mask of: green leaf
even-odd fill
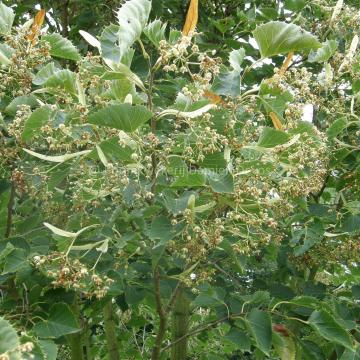
[[[269,356],[269,353],[271,349],[272,341],[272,331],[271,318],[269,314],[263,311],[256,309],[252,309],[246,319],[249,325],[251,331],[255,339],[257,348],[263,352],[264,354]]]
[[[53,341],[47,340],[39,340],[38,343],[42,351],[45,354],[46,358],[44,359],[49,360],[57,360],[58,347]]]
[[[273,129],[274,128],[265,127],[262,132],[258,141],[257,145],[261,147],[270,148],[275,147],[275,146],[287,143],[290,139],[289,135],[285,132]]]
[[[304,239],[301,239],[301,244],[300,244],[294,248],[294,253],[296,257],[302,255],[316,244],[320,243],[323,238],[325,230],[321,221],[315,221],[305,228],[300,230],[294,234],[292,242],[299,240],[299,236]]]
[[[174,236],[173,232],[173,228],[168,218],[164,216],[158,216],[153,219],[148,235],[151,240],[160,240],[161,243],[170,240]]]
[[[27,263],[27,258],[26,251],[22,249],[15,249],[6,257],[5,262],[4,268],[3,270],[3,274],[6,274],[10,273],[15,272],[24,267]]]
[[[11,64],[11,60],[10,59],[15,50],[6,44],[5,43],[1,43],[3,44],[0,44],[0,64],[5,66]]]
[[[57,303],[51,307],[48,319],[45,320],[34,325],[34,330],[37,335],[42,338],[58,338],[62,336],[75,333],[81,330],[74,315],[69,306],[63,303]]]
[[[31,108],[35,108],[38,104],[36,97],[33,95],[23,95],[25,96],[21,96],[17,97],[11,101],[9,105],[5,108],[5,112],[9,115],[14,116],[19,106],[23,105],[27,105],[31,107]]]
[[[244,300],[244,302],[247,304],[253,304],[258,306],[261,305],[268,304],[270,300],[270,295],[268,291],[256,291],[256,292],[250,295],[244,295],[240,297]]]
[[[139,39],[144,28],[148,20],[151,8],[151,0],[128,0],[116,13],[119,26],[115,25],[111,25],[105,28],[99,39],[101,44],[101,51],[104,58],[114,61],[116,64],[120,63],[135,41]]]
[[[290,10],[293,11],[299,11],[303,9],[306,5],[306,1],[304,0],[285,0],[285,8]]]
[[[122,104],[120,105],[114,105],[104,108],[89,116],[89,122],[96,125],[119,129],[130,133],[135,131],[139,127],[148,121],[154,114],[145,107],[141,105],[133,106],[129,104]]]
[[[348,214],[344,217],[344,219],[341,227],[341,231],[352,233],[352,232],[356,233],[360,232],[360,215]]]
[[[242,71],[242,67],[241,66],[245,56],[245,51],[243,48],[239,48],[241,49],[231,51],[229,57],[229,61],[231,66],[235,71],[240,72]]]
[[[341,345],[348,349],[352,350],[353,348],[351,337],[348,333],[329,313],[324,310],[315,310],[311,315],[308,322],[321,336],[330,341]]]
[[[214,153],[206,154],[204,159],[199,165],[203,168],[215,170],[221,170],[226,168],[227,164],[227,162],[224,157],[224,153],[222,152],[216,152]]]
[[[357,351],[354,351],[347,349],[344,351],[340,358],[340,360],[360,360],[360,346],[359,348],[358,346]]]
[[[33,137],[35,133],[39,131],[41,127],[45,125],[49,120],[52,112],[51,108],[47,106],[45,106],[35,110],[26,121],[24,127],[24,129],[22,135],[22,139],[25,141],[29,140]]]
[[[135,41],[140,38],[140,36],[148,20],[152,4],[151,0],[128,0],[116,13],[118,21],[119,26],[118,41],[120,50],[121,58],[125,54]]]
[[[275,55],[286,54],[290,52],[306,50],[317,49],[321,47],[320,43],[314,36],[300,28],[299,26],[292,24],[288,24],[284,22],[273,21],[259,26],[254,30],[253,34],[258,45],[262,58],[270,57]]]
[[[216,94],[220,95],[236,97],[240,94],[241,76],[239,71],[234,70],[232,71],[222,71],[214,81],[213,87],[212,89]]]
[[[54,74],[47,79],[45,83],[44,83],[46,87],[53,88],[55,88],[63,90],[69,94],[77,96],[76,77],[75,73],[67,69],[65,69],[54,73]]]
[[[202,173],[196,172],[192,173],[189,173],[176,179],[171,185],[171,187],[195,187],[204,186],[205,184],[205,177]]]
[[[275,332],[273,332],[273,341],[274,347],[281,360],[295,360],[296,358],[296,346],[294,340],[289,336],[282,336]]]
[[[123,103],[125,99],[128,94],[134,94],[135,92],[135,88],[133,83],[128,79],[124,76],[122,80],[118,79],[119,80],[113,80],[110,87],[109,93],[112,98],[118,100],[122,103]]]
[[[224,289],[220,288],[208,288],[206,292],[203,292],[198,295],[192,303],[193,306],[202,307],[214,307],[220,304],[223,304],[224,302],[225,293]]]
[[[181,196],[177,197],[175,196],[177,195],[169,191],[164,191],[163,196],[164,194],[163,200],[164,198],[164,204],[168,211],[175,215],[177,215],[184,211],[188,206],[188,202],[191,195],[195,195],[194,194],[193,192],[184,192]]]
[[[317,298],[309,296],[299,296],[294,298],[289,301],[289,303],[300,306],[307,307],[315,309],[319,307],[321,307],[321,303]]]
[[[3,34],[9,34],[11,30],[15,16],[15,14],[13,10],[9,7],[8,7],[1,2],[0,3],[0,33]]]
[[[327,129],[326,133],[329,138],[329,139],[333,139],[338,135],[348,126],[348,122],[345,116],[334,121],[334,123]]]
[[[33,84],[36,85],[41,85],[45,84],[47,80],[60,70],[55,64],[56,63],[51,62],[39,70],[37,74],[35,76],[33,80]]]
[[[306,340],[300,342],[304,359],[305,360],[325,360],[325,357],[320,347],[316,344],[310,341]]]
[[[134,151],[131,147],[127,146],[120,146],[118,137],[113,137],[100,143],[99,145],[108,160],[121,161],[125,161],[123,162],[130,163],[134,161],[130,157]],[[97,155],[95,148],[89,155],[89,157],[96,159]]]
[[[139,77],[130,70],[128,66],[125,65],[120,63],[116,67],[116,71],[107,72],[103,75],[103,79],[106,80],[122,80],[125,78],[124,77],[130,81],[132,83],[136,85],[141,89],[145,91],[145,89],[144,85]]]
[[[120,49],[117,44],[118,42],[118,38],[119,26],[112,24],[104,28],[99,38],[100,42],[101,50],[101,54],[103,58],[108,59],[116,63],[119,63],[121,59]]]
[[[264,106],[265,110],[269,115],[270,112],[274,112],[279,118],[281,121],[283,118],[283,113],[284,111],[287,107],[288,102],[291,101],[290,98],[286,97],[282,94],[281,96],[277,96],[263,95],[259,96],[259,100],[261,101]],[[262,84],[261,89],[262,91],[263,86]]]
[[[96,48],[100,51],[101,51],[101,45],[98,39],[89,33],[83,30],[80,30],[79,33],[85,40],[87,43]]]
[[[67,59],[77,61],[81,58],[77,48],[71,43],[71,41],[63,37],[57,33],[52,33],[54,34],[49,34],[42,36],[42,40],[48,42],[50,45],[50,55],[55,57]]]
[[[213,191],[217,193],[233,193],[234,191],[234,187],[233,176],[228,172],[218,174],[213,172],[209,172],[207,171],[206,173],[209,184]]]
[[[167,23],[163,24],[160,20],[157,19],[147,25],[144,29],[144,33],[153,44],[155,47],[159,47],[159,45],[160,41],[165,40],[165,34]]]
[[[181,156],[173,155],[172,155],[167,158],[167,162],[168,162],[166,167],[167,171],[170,175],[177,176],[184,176],[188,174],[188,167],[184,160],[183,160]]]
[[[20,343],[23,344],[30,342],[33,343],[33,347],[31,351],[32,352],[22,352],[21,356],[22,354],[21,360],[47,360],[46,356],[39,344],[39,342],[31,337],[26,335],[22,335],[20,339]]]
[[[182,35],[181,31],[174,29],[170,29],[169,36],[169,43],[173,45],[180,39]]]
[[[250,351],[251,345],[251,343],[247,334],[241,330],[233,327],[230,330],[225,336],[224,338],[230,341],[236,345],[237,345],[238,349],[242,350],[243,351]]]
[[[314,62],[325,62],[329,60],[335,53],[338,47],[338,45],[337,41],[333,40],[328,40],[316,51],[311,51],[308,57],[308,61],[313,63]]]
[[[360,92],[360,79],[354,79],[352,84],[352,88],[353,94],[358,94],[356,93]]]
[[[238,273],[241,274],[244,272],[244,266],[245,264],[243,260],[239,255],[234,249],[232,245],[228,240],[224,239],[219,245],[219,249],[220,249],[224,250],[227,254],[230,262],[231,263],[235,264],[231,267],[235,268]]]
[[[360,300],[360,285],[356,285],[352,286],[352,290],[351,288],[353,298],[357,300]]]
[[[0,318],[0,355],[16,350],[19,345],[19,339],[16,330],[12,327],[8,321],[1,317]]]

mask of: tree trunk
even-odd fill
[[[113,313],[113,309],[112,302],[111,300],[106,304],[105,305],[103,310],[104,316],[104,324],[108,350],[109,354],[108,359],[111,360],[120,360],[119,353],[118,343],[117,341],[115,323]]]
[[[84,343],[86,356],[86,360],[93,360],[93,357],[91,351],[91,330],[89,327],[88,323],[87,322],[85,327],[84,334]]]
[[[84,360],[83,338],[83,330],[80,331],[80,332],[70,335],[67,337],[70,348],[71,354],[71,360]],[[72,309],[82,327],[82,325],[80,310],[78,302],[78,298],[76,297],[74,304],[72,305]]]
[[[172,315],[172,340],[173,342],[187,334],[189,327],[190,310],[189,301],[186,296],[184,289],[180,289],[177,297]],[[171,349],[171,360],[187,360],[187,338],[184,339],[176,343]]]
[[[79,333],[77,334],[69,335],[68,337],[68,341],[70,346],[71,354],[71,360],[84,360],[83,349],[82,338],[81,333]]]

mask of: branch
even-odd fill
[[[313,194],[313,196],[314,200],[318,203],[320,198],[322,195],[325,189],[326,189],[327,183],[330,177],[330,173],[329,175],[328,173],[324,180],[323,184],[320,190],[317,194]]]
[[[68,8],[70,1],[71,0],[66,0],[64,4],[61,7],[61,19],[62,31],[62,35],[67,38],[69,35],[69,28],[68,30],[69,22],[69,12]]]
[[[154,75],[151,66],[150,58],[149,60],[150,73],[149,78],[149,86],[147,94],[148,98],[148,108],[151,112],[153,109],[153,102],[152,95],[154,80]],[[157,161],[156,153],[155,149],[151,155],[152,167],[152,173],[151,177],[152,183],[151,190],[154,194],[156,183]],[[155,117],[154,115],[151,119],[151,131],[154,135],[156,131],[157,122]]]
[[[236,284],[239,288],[241,288],[243,287],[241,283],[233,276],[229,273],[220,267],[217,263],[210,261],[209,264],[210,264],[216,268],[218,270],[229,278],[231,278]]]

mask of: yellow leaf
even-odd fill
[[[190,3],[185,23],[183,29],[182,33],[184,36],[188,36],[189,34],[194,32],[198,21],[198,0],[191,0]]]
[[[43,24],[45,17],[46,11],[43,9],[41,9],[36,15],[33,23],[28,36],[27,35],[27,40],[31,41],[33,45],[35,44],[36,40],[36,39]]]
[[[269,115],[272,121],[275,128],[275,129],[279,130],[283,130],[283,127],[281,122],[277,115],[273,112],[270,112]]]
[[[279,75],[282,76],[284,75],[288,68],[291,62],[294,55],[294,52],[290,52],[287,56],[287,57],[284,62],[279,72]]]
[[[224,101],[223,100],[220,96],[210,91],[206,90],[204,92],[204,97],[205,97],[212,101],[210,102],[213,104],[219,104],[220,102],[222,105]]]

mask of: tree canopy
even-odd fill
[[[360,60],[359,49],[360,17],[358,1],[304,0],[267,1],[91,0],[1,1],[0,7],[0,360],[94,360],[98,359],[205,360],[271,359],[278,360],[360,360],[360,268]]]

